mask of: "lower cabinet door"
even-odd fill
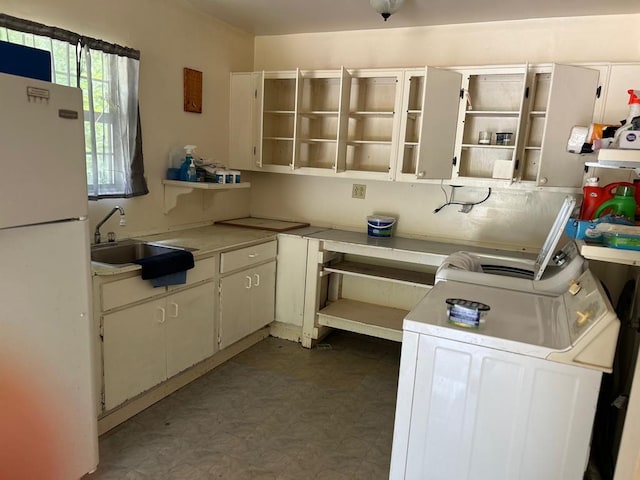
[[[108,410],[166,380],[165,331],[164,323],[166,319],[165,298],[136,306],[115,313],[104,315],[103,319],[104,331],[103,350],[105,393],[105,409]]]
[[[214,308],[216,295],[215,282],[210,282],[167,297],[166,314],[167,318],[165,323],[166,331],[166,361],[167,377],[170,377],[214,354]]]
[[[251,315],[250,320],[251,326],[251,330],[255,331],[274,321],[275,317],[275,293],[276,271],[276,262],[274,261],[260,266],[254,269],[252,273],[253,282],[251,290]]]
[[[220,279],[220,348],[223,349],[234,343],[252,332],[251,316],[252,310],[251,300],[253,279],[252,278],[252,270],[245,270]]]

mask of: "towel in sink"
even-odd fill
[[[191,252],[184,250],[176,250],[171,252],[135,260],[134,263],[139,264],[142,268],[141,277],[146,280],[150,280],[188,270],[194,267],[194,258]]]

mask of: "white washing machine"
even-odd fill
[[[451,281],[437,283],[405,318],[390,476],[390,480],[581,480],[587,464],[592,427],[602,372],[609,372],[613,361],[619,322],[599,282],[587,269],[577,280],[577,287],[558,296],[543,295]],[[475,328],[463,327],[451,322],[449,314],[462,304],[464,312],[475,311],[484,316]],[[458,313],[452,318],[460,324],[479,318]]]
[[[461,251],[448,256],[436,272],[436,282],[448,280],[491,286],[513,290],[526,291],[556,295],[566,291],[570,281],[575,280],[588,266],[588,262],[580,254],[574,241],[568,241],[560,250],[556,250],[566,224],[576,204],[575,197],[567,196],[536,259],[529,260],[502,255],[492,255]]]

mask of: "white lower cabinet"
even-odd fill
[[[220,349],[225,348],[273,321],[275,306],[275,280],[276,264],[274,260],[266,264],[240,271],[220,279],[220,322],[219,343]]]
[[[220,272],[221,276],[219,289],[220,323],[218,338],[219,348],[223,349],[272,322],[275,316],[275,294],[277,241],[271,241],[222,253],[220,260]]]
[[[168,296],[104,315],[103,322],[104,402],[106,411],[113,408],[210,356],[215,352],[214,332],[215,282],[211,281]]]

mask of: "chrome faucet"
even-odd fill
[[[119,206],[115,206],[97,225],[94,232],[94,243],[99,244],[101,240],[100,227],[118,210],[120,214],[120,225],[122,226],[126,225],[125,212],[123,208]]]

